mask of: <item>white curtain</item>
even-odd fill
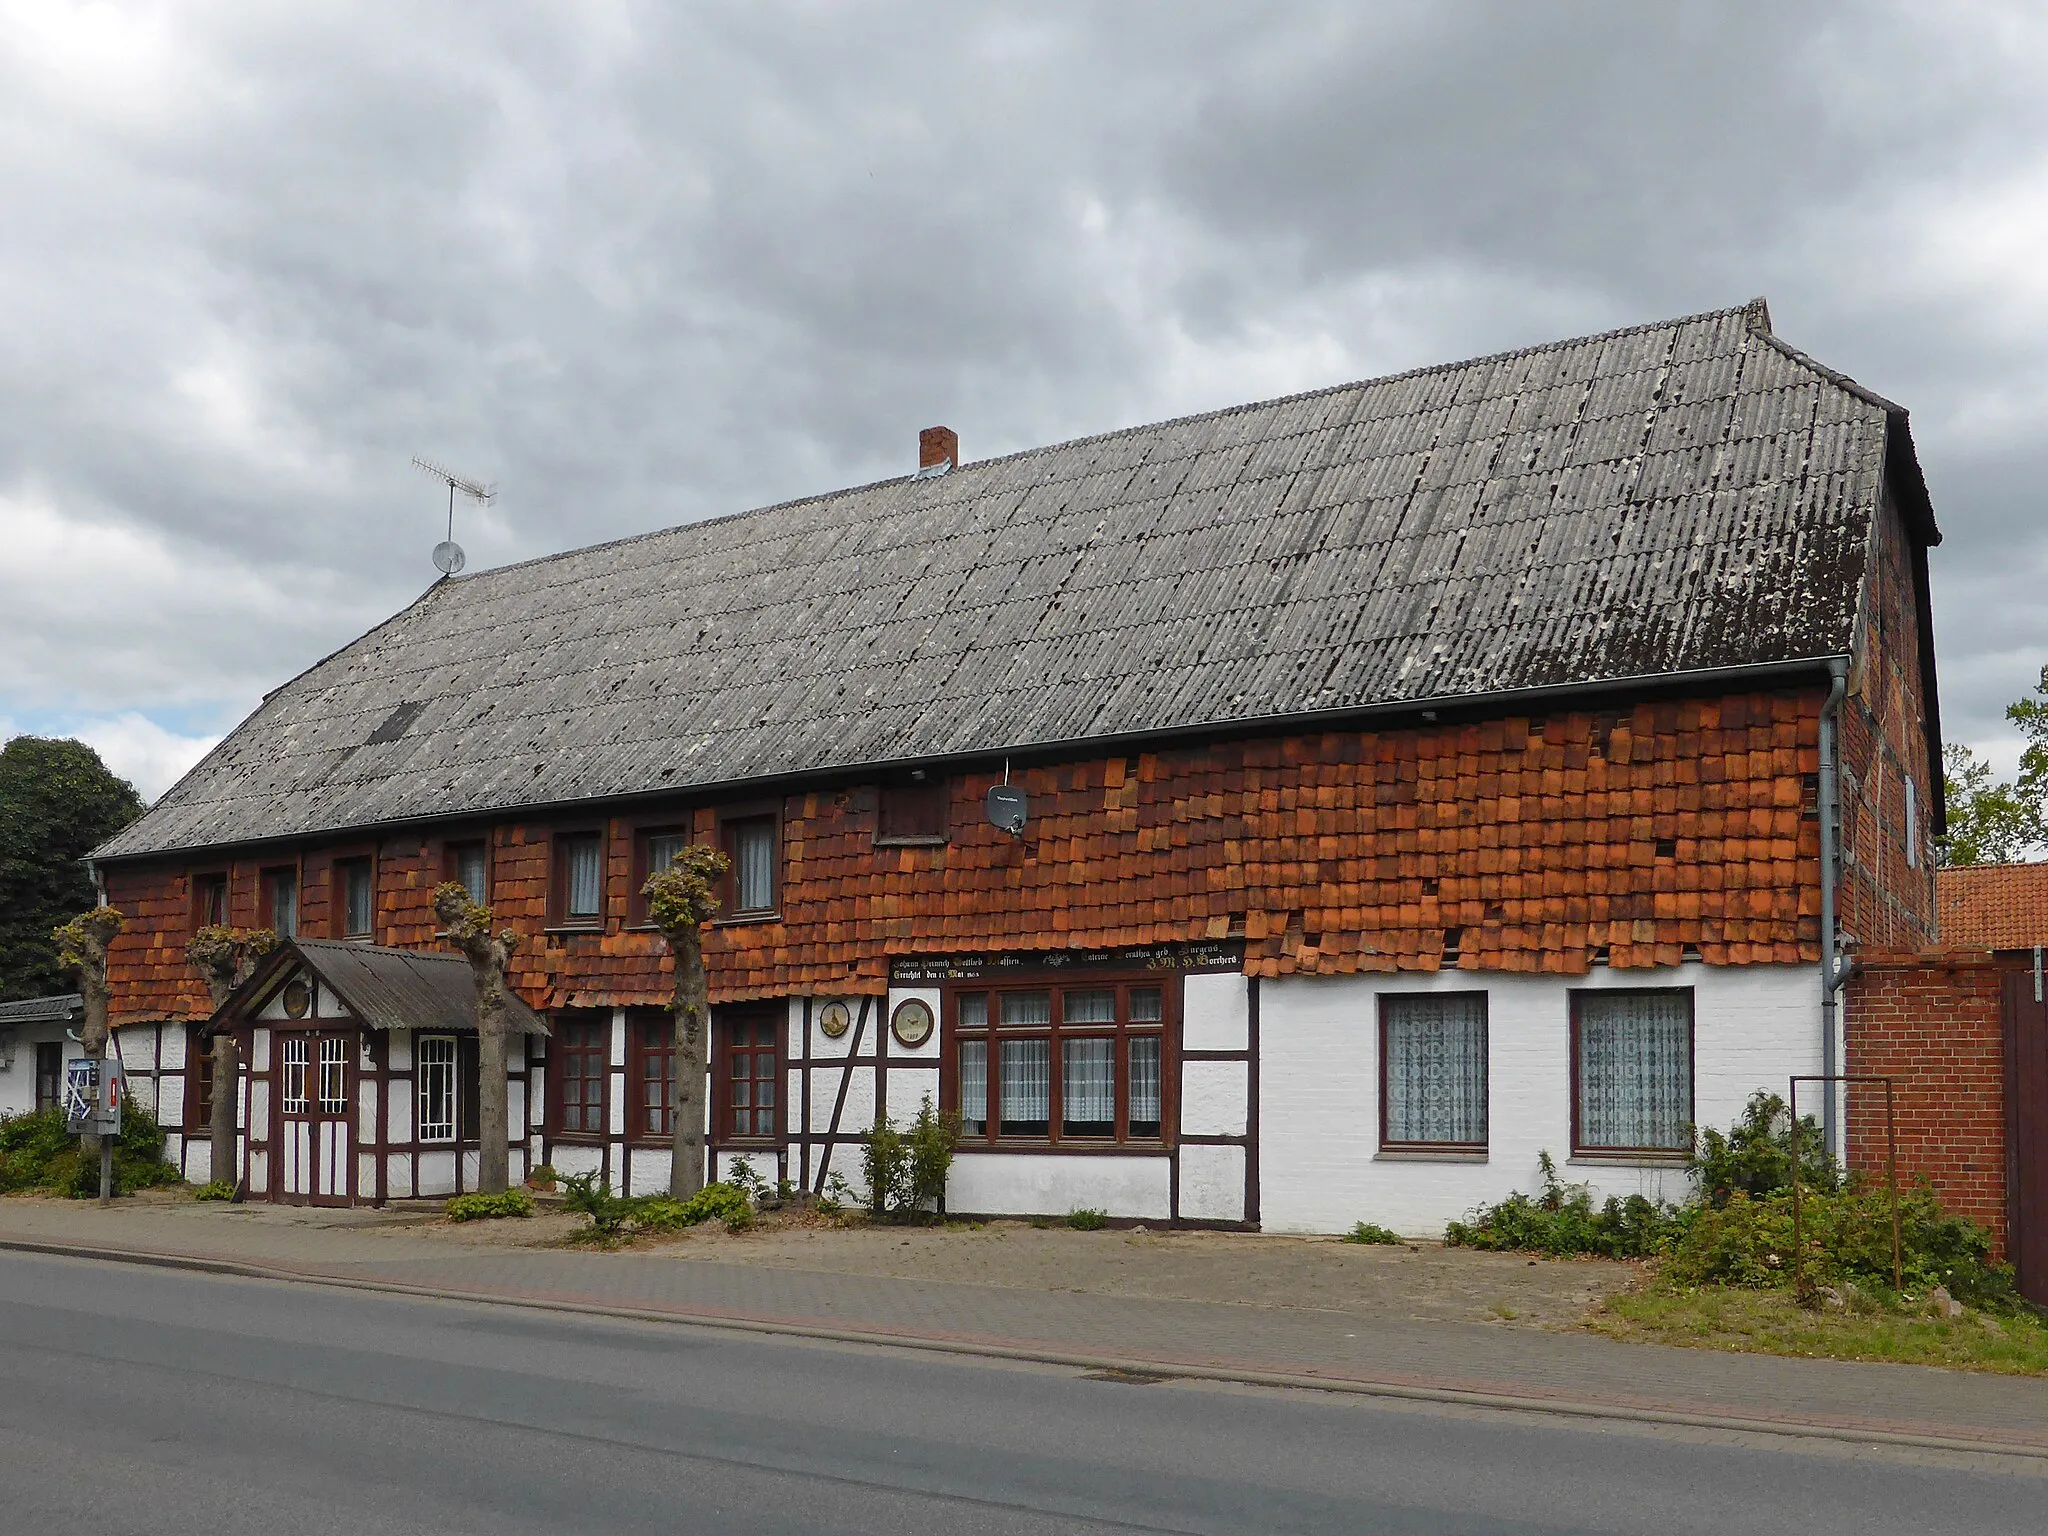
[[[1070,1039],[1063,1042],[1063,1129],[1067,1134],[1108,1136],[1114,1133],[1115,1102],[1114,1087],[1114,1043],[1113,1039]],[[1113,1015],[1114,995],[1109,995]]]
[[[768,911],[774,907],[774,867],[775,831],[772,822],[762,821],[737,827],[734,838],[734,874],[736,909],[742,911]]]
[[[1000,1055],[1002,1126],[1003,1133],[1043,1134],[1049,1119],[1049,1043],[1046,1039],[1003,1040]]]
[[[1390,997],[1383,1000],[1386,1116],[1383,1138],[1388,1143],[1483,1145],[1488,1137],[1487,1031],[1483,994],[1431,997]]]
[[[581,917],[598,915],[602,909],[601,851],[599,838],[577,838],[570,844],[568,860],[568,896],[567,915]]]
[[[987,1109],[987,1042],[982,1040],[963,1041],[958,1046],[960,1082],[960,1112],[966,1133],[979,1136],[986,1133]]]
[[[1134,1136],[1158,1136],[1161,1116],[1160,1087],[1160,1037],[1147,1035],[1135,1035],[1129,1038],[1129,1098],[1128,1111],[1129,1133]]]
[[[466,889],[472,900],[480,904],[485,903],[487,892],[487,868],[484,844],[471,843],[461,846],[457,856],[457,879]]]
[[[1113,989],[1090,989],[1086,990],[1068,990],[1063,993],[1062,1004],[1063,1021],[1067,1024],[1098,1024],[1113,1025],[1116,1020],[1116,995]]]
[[[1129,1014],[1131,1022],[1156,1022],[1162,1019],[1162,994],[1160,988],[1134,988],[1130,993],[1130,1005]]]
[[[1579,1144],[1587,1148],[1688,1150],[1690,1143],[1692,1084],[1692,1021],[1690,992],[1681,990],[1635,993],[1578,993],[1578,1053]]]
[[[1051,996],[1049,992],[1003,993],[1000,998],[1000,1020],[1003,1027],[1047,1027],[1051,1020]]]

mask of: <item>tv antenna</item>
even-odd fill
[[[453,541],[453,519],[455,496],[458,491],[482,506],[489,506],[497,497],[496,485],[483,483],[455,473],[435,462],[416,455],[412,460],[413,466],[446,484],[448,488],[448,519],[446,539],[435,547],[432,554],[434,565],[446,576],[453,576],[462,570],[466,562],[464,551]]]

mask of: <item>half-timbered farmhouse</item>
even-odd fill
[[[1418,1233],[1534,1180],[1540,1152],[1601,1192],[1677,1192],[1691,1124],[1728,1122],[1752,1090],[1842,1063],[1828,963],[1861,946],[1922,947],[1935,921],[1928,847],[1943,812],[1925,552],[1939,538],[1903,410],[1780,342],[1759,303],[966,463],[942,428],[903,478],[436,583],[406,610],[282,687],[145,816],[95,853],[108,900],[130,918],[112,960],[119,1045],[137,1089],[154,1092],[189,1177],[206,1178],[209,1090],[193,1042],[212,1010],[182,950],[197,925],[222,920],[296,936],[221,1011],[243,1038],[242,1179],[253,1198],[370,1201],[445,1192],[476,1178],[473,1057],[428,902],[436,883],[459,879],[522,936],[512,980],[531,1014],[512,1110],[514,1172],[543,1162],[642,1192],[666,1180],[668,962],[640,902],[644,875],[690,838],[723,844],[735,867],[707,952],[715,1014],[710,1111],[715,1152],[815,1189],[834,1171],[859,1183],[858,1134],[931,1098],[964,1122],[948,1208],[1337,1229],[1364,1217]],[[1025,798],[1022,827],[998,826],[987,799],[1001,785]]]

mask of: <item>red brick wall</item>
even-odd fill
[[[1603,947],[1615,967],[1677,964],[1692,947],[1710,964],[1817,960],[1818,824],[1809,812],[1821,690],[1812,688],[1422,728],[1241,740],[1017,770],[1033,819],[1018,839],[989,827],[980,808],[994,774],[963,774],[951,784],[951,839],[945,847],[876,847],[873,787],[790,795],[782,801],[785,862],[781,920],[716,928],[706,945],[717,1000],[820,990],[879,992],[891,954],[1118,946],[1243,937],[1254,974],[1437,968],[1453,926],[1464,968],[1583,973]],[[514,980],[535,1006],[640,1004],[664,999],[666,962],[654,937],[626,924],[634,878],[631,821],[610,821],[610,918],[602,934],[546,934],[547,827],[514,820],[493,829],[492,906],[523,938]],[[132,917],[112,956],[116,1016],[130,1021],[201,1013],[205,994],[183,961],[193,865],[110,868],[108,898]],[[440,877],[441,835],[409,830],[378,844],[378,940],[403,946],[433,943],[429,896]],[[371,849],[339,843],[302,852],[302,933],[327,937],[331,861]],[[257,870],[274,859],[248,857],[234,865],[234,922],[257,921]],[[644,815],[656,826],[689,816],[710,836],[712,809]]]
[[[1929,953],[1865,957],[1862,971],[1846,988],[1847,1071],[1894,1076],[1901,1184],[1926,1178],[1947,1207],[1989,1226],[2003,1251],[2006,1228],[2006,1122],[2000,965],[1982,953]],[[1885,1171],[1886,1143],[1883,1089],[1873,1086],[1851,1089],[1847,1129],[1850,1167],[1881,1179]]]
[[[1839,894],[1841,928],[1850,949],[1895,950],[1931,948],[1936,942],[1936,905],[1930,816],[1937,785],[1933,784],[1925,723],[1926,707],[1920,667],[1921,620],[1914,576],[1914,548],[1895,505],[1887,495],[1875,527],[1876,554],[1866,574],[1858,655],[1840,717],[1843,868]],[[1908,862],[1907,777],[1915,783],[1917,862]]]

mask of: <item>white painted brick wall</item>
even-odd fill
[[[1682,1169],[1570,1162],[1569,989],[1690,986],[1695,989],[1695,1111],[1701,1125],[1726,1126],[1756,1088],[1784,1091],[1789,1074],[1820,1071],[1819,986],[1814,968],[1802,966],[1711,967],[1696,963],[1657,971],[1598,969],[1582,978],[1461,972],[1267,980],[1261,984],[1261,1215],[1267,1230],[1333,1232],[1366,1218],[1414,1236],[1440,1237],[1446,1221],[1539,1182],[1538,1153],[1548,1149],[1568,1181],[1591,1183],[1597,1198],[1635,1193],[1680,1199],[1689,1186]],[[1490,1154],[1484,1163],[1378,1161],[1377,997],[1383,992],[1427,992],[1485,990],[1489,999]]]

